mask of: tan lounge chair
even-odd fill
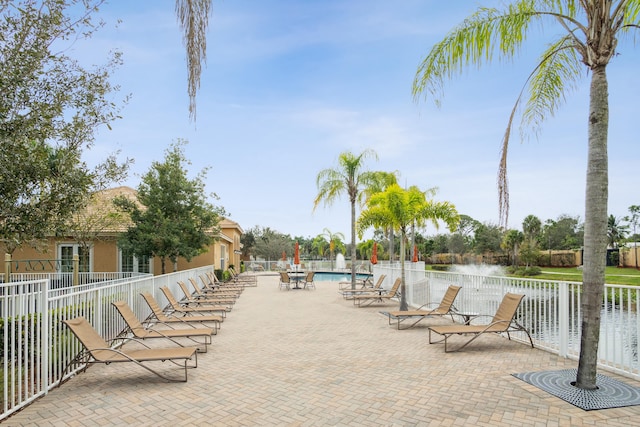
[[[429,343],[431,344],[444,341],[445,352],[452,352],[461,350],[480,336],[485,333],[506,333],[510,340],[510,333],[518,331],[525,332],[533,348],[534,344],[528,331],[515,320],[515,315],[524,295],[518,294],[507,293],[504,297],[490,323],[486,325],[460,324],[453,325],[433,326],[429,327]],[[449,350],[447,346],[447,339],[453,335],[471,335],[472,337],[463,344],[453,350]],[[432,341],[432,332],[439,335],[444,337],[437,341]]]
[[[212,343],[212,336],[215,332],[215,329],[202,327],[198,328],[166,329],[162,330],[143,325],[125,301],[118,301],[112,303],[119,313],[135,338],[142,339],[161,338],[168,339],[180,346],[185,347],[175,338],[187,338],[202,347],[197,349],[201,352],[206,353],[208,345]],[[202,341],[197,340],[196,338],[202,339]]]
[[[143,368],[168,381],[175,382],[187,382],[187,369],[197,367],[197,347],[153,348],[149,348],[143,343],[147,348],[139,350],[125,351],[111,347],[96,331],[83,316],[63,321],[85,348],[67,365],[61,377],[63,378],[67,369],[74,365],[85,364],[85,371],[90,364],[97,363],[109,364],[119,362],[132,362]],[[175,378],[167,376],[149,367],[145,362],[168,361],[184,368],[184,378]],[[194,361],[193,365],[188,365],[190,360]]]
[[[364,279],[358,279],[356,276],[356,287],[359,287],[361,289],[370,289],[374,287],[372,279],[373,279],[373,275],[369,275]],[[352,284],[351,280],[339,281],[339,290],[352,290],[351,288]]]
[[[380,312],[388,317],[389,325],[392,325],[392,320],[396,321],[397,326],[397,330],[408,329],[414,326],[422,320],[428,317],[435,316],[442,316],[451,315],[452,321],[454,320],[455,308],[453,304],[461,288],[460,286],[450,285],[445,293],[441,301],[437,307],[429,310],[424,308],[426,308],[433,304],[426,304],[415,310]],[[403,321],[414,320],[409,326],[402,328],[401,325]]]
[[[195,278],[188,278],[194,288],[196,292],[196,294],[207,295],[230,296],[236,299],[242,294],[243,288],[231,288],[225,289],[208,284],[208,279],[206,279],[204,275],[200,275],[199,277],[203,284],[203,287],[200,286]]]
[[[181,289],[183,293],[185,298],[180,302],[187,302],[193,304],[200,304],[204,303],[211,304],[217,304],[232,305],[236,302],[235,298],[228,297],[204,296],[194,295],[186,285],[183,281],[177,281],[178,285]]]
[[[389,291],[382,289],[377,292],[373,292],[361,295],[354,295],[352,298],[355,306],[361,307],[365,306],[370,305],[376,302],[385,302],[400,296],[399,290],[402,280],[400,277],[398,277]]]
[[[203,282],[208,289],[219,290],[234,290],[242,292],[245,288],[244,286],[226,282],[221,282],[213,272],[207,272],[206,275],[209,280],[206,284],[203,280]]]
[[[220,313],[221,317],[226,317],[226,312],[230,311],[230,307],[222,305],[210,305],[196,304],[194,305],[187,302],[183,303],[177,301],[175,297],[168,287],[165,286],[160,288],[170,305],[172,310],[175,312],[183,314],[190,313]]]
[[[197,315],[191,315],[184,313],[178,316],[174,313],[165,313],[160,307],[156,299],[149,293],[140,293],[143,298],[151,310],[157,321],[167,325],[176,324],[194,327],[194,323],[213,323],[217,332],[219,330],[220,326],[224,319],[222,316],[216,315],[205,315],[201,314]]]
[[[231,282],[238,285],[245,286],[257,286],[257,280],[256,276],[247,274],[239,274],[232,268],[227,269],[231,275]]]
[[[345,299],[351,299],[355,295],[369,295],[373,292],[380,293],[382,283],[383,283],[386,277],[386,274],[381,274],[373,287],[369,288],[370,287],[364,287],[357,289],[346,288],[339,291]]]

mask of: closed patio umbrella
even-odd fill
[[[295,243],[294,254],[294,263],[295,265],[299,265],[300,264],[299,247],[299,243],[297,242]]]
[[[418,262],[418,256],[417,245],[414,245],[413,251],[413,255],[412,262]]]
[[[370,262],[375,265],[376,264],[378,263],[377,250],[377,242],[374,242],[373,248],[372,250],[372,254]]]

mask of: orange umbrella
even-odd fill
[[[418,256],[417,245],[414,245],[413,252],[413,257],[412,262],[418,262]]]
[[[286,253],[284,250],[282,253],[282,261],[286,261],[287,260]]]
[[[294,256],[294,265],[298,265],[300,264],[299,249],[299,243],[297,242],[295,243]]]
[[[378,263],[377,252],[377,242],[374,242],[371,259],[370,261],[372,264],[376,264]]]

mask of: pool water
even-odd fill
[[[314,281],[330,281],[334,282],[345,281],[349,281],[351,277],[351,273],[339,272],[324,272],[320,271],[315,273],[314,277]],[[356,273],[356,279],[363,280],[371,276],[370,274]]]

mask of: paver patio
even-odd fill
[[[160,426],[201,425],[222,426],[427,426],[625,426],[640,425],[640,406],[592,411],[585,411],[513,377],[512,373],[574,368],[578,363],[498,336],[484,336],[459,353],[445,354],[441,344],[429,345],[426,326],[436,323],[448,323],[448,319],[428,319],[413,329],[398,331],[377,311],[398,307],[396,302],[358,309],[339,295],[335,282],[316,282],[317,290],[280,291],[277,276],[259,276],[258,288],[247,288],[223,324],[208,353],[198,355],[199,368],[190,371],[188,383],[167,383],[133,364],[95,365],[3,422],[4,426],[86,426],[109,425]],[[637,386],[635,381],[602,371],[606,375]]]

